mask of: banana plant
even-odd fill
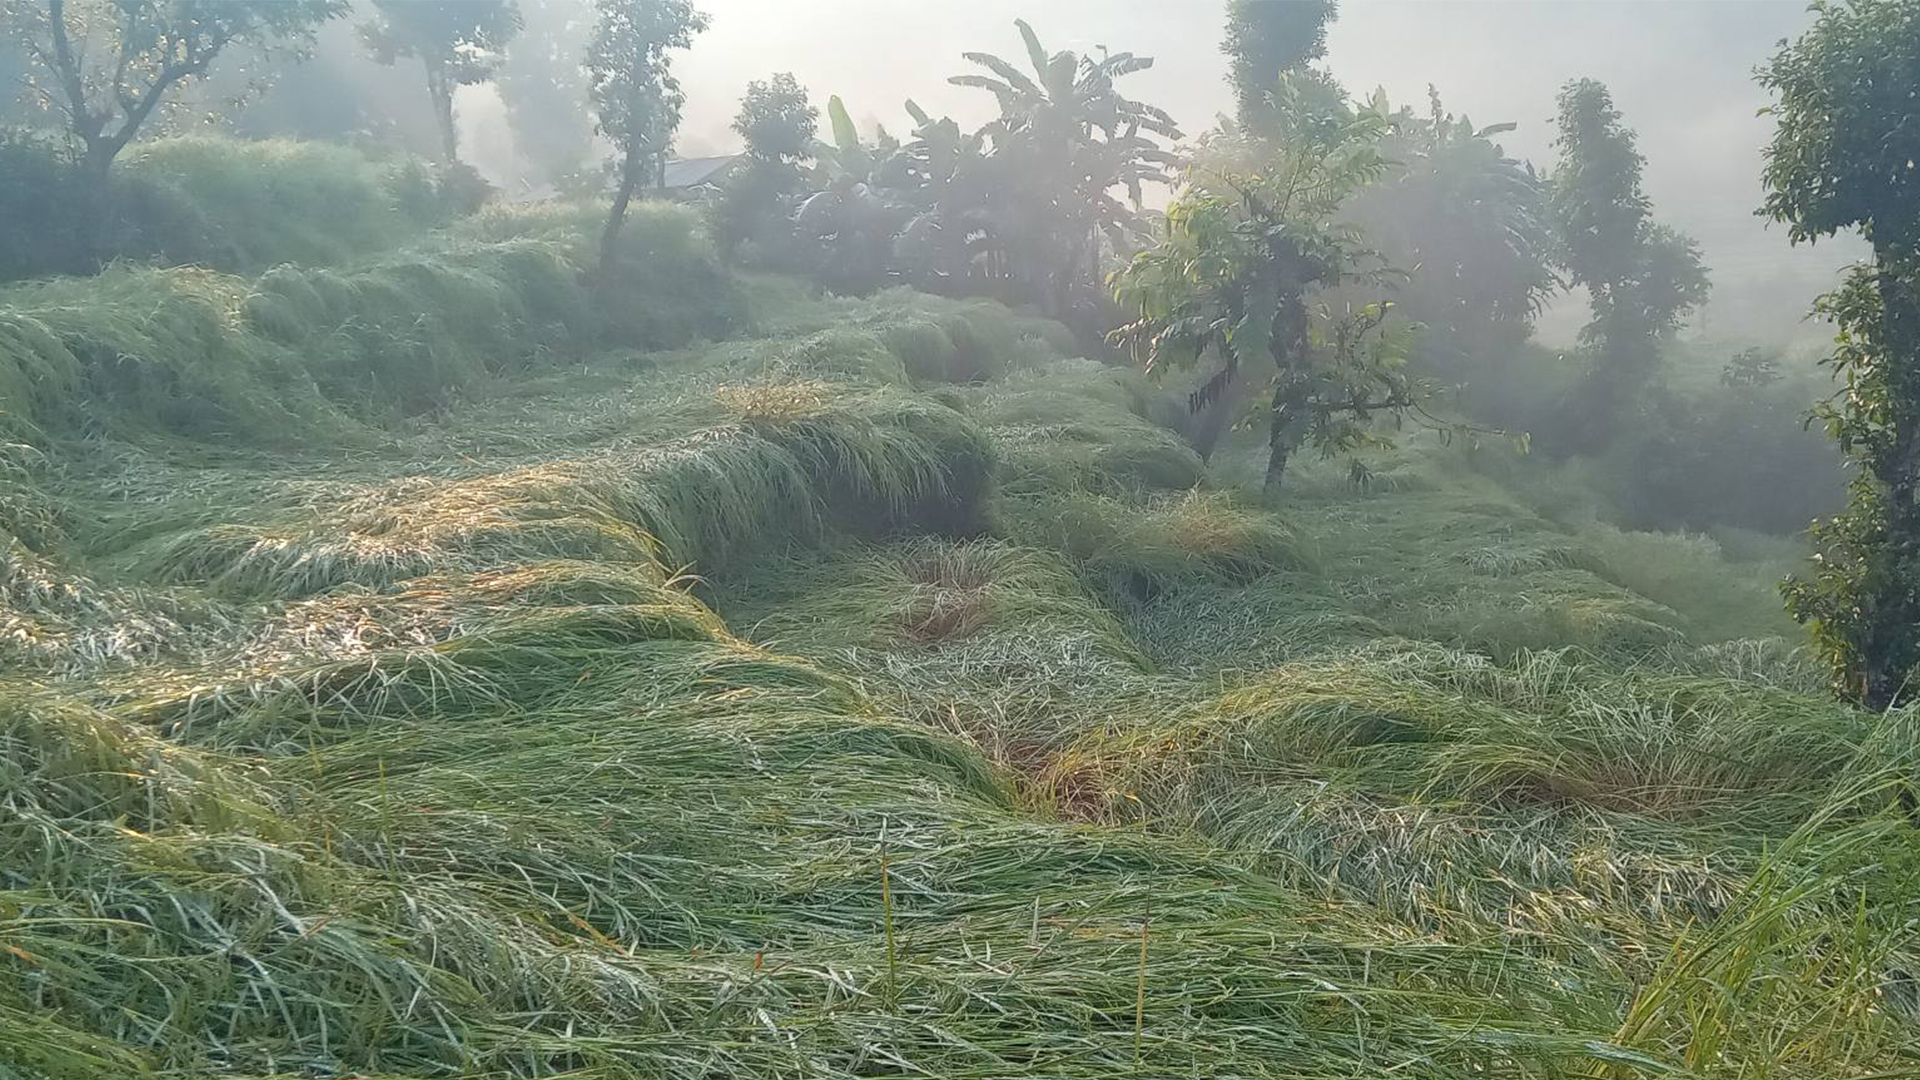
[[[1152,67],[1152,59],[1125,52],[1086,57],[1071,51],[1048,53],[1026,21],[1016,20],[1031,74],[993,53],[969,52],[962,56],[987,72],[956,75],[949,82],[993,93],[1001,114],[979,133],[990,148],[987,165],[1000,197],[988,213],[999,222],[1008,266],[1016,282],[1063,314],[1073,289],[1097,284],[1105,257],[1129,249],[1124,240],[1134,230],[1144,182],[1171,182],[1174,157],[1148,135],[1177,140],[1181,132],[1164,110],[1127,98],[1114,88],[1117,78]],[[1116,189],[1126,192],[1127,203],[1114,196]]]
[[[878,174],[886,161],[899,152],[897,144],[883,133],[871,148],[862,141],[841,98],[830,97],[827,110],[833,143],[815,143],[813,176],[817,189],[798,204],[793,216],[796,232],[804,241],[816,246],[822,281],[837,292],[867,293],[883,284],[888,276],[895,235],[914,211],[880,184]]]

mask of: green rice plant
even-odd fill
[[[356,425],[323,396],[312,373],[303,369],[294,353],[247,334],[242,328],[245,283],[200,269],[152,270],[118,267],[88,280],[61,279],[12,287],[0,293],[0,389],[13,424],[65,432],[101,430],[127,437],[156,432],[190,432],[202,439],[233,438],[256,442],[285,437],[288,432],[323,431],[336,438],[351,437]]]
[[[356,487],[259,522],[223,522],[174,533],[136,547],[125,558],[149,579],[206,585],[228,595],[301,598],[344,584],[381,586],[443,569],[480,572],[542,559],[579,559],[716,572],[784,537],[807,536],[829,522],[872,537],[911,526],[956,532],[976,530],[990,467],[987,447],[977,430],[950,410],[912,400],[852,393],[819,414],[757,418],[650,446],[613,446],[587,456],[448,481],[419,479]]]
[[[621,233],[615,280],[606,287],[614,301],[598,311],[597,333],[614,342],[635,348],[680,348],[702,340],[717,340],[749,327],[753,321],[746,296],[732,274],[722,264],[696,208],[668,201],[643,200],[630,205]],[[583,270],[595,266],[606,209],[595,202],[548,202],[493,205],[454,225],[455,247],[460,239],[476,238],[486,246],[534,241],[561,250],[570,266]]]
[[[1066,553],[1102,594],[1117,602],[1148,600],[1189,583],[1215,581],[1244,583],[1272,571],[1305,567],[1312,562],[1311,544],[1270,514],[1243,508],[1226,494],[1196,491],[1139,502],[1088,494],[1001,498],[995,507],[1001,533],[1019,543]]]
[[[678,332],[612,349],[574,276],[592,208],[490,209],[410,253],[244,281],[141,272],[7,292],[0,390],[32,449],[0,481],[35,536],[0,558],[0,887],[0,1075],[763,1077],[1421,1076],[1426,1078],[1899,1076],[1915,1056],[1914,712],[1864,716],[1803,691],[1791,648],[1713,588],[1782,554],[1764,544],[1611,535],[1546,515],[1461,459],[1417,443],[1368,456],[1375,482],[1356,486],[1340,462],[1306,463],[1283,515],[1237,495],[1244,448],[1230,442],[1206,471],[1175,436],[1183,410],[1131,372],[1060,359],[1065,330],[995,306],[905,293],[819,301],[765,280],[744,285],[761,338],[698,346]],[[216,396],[208,366],[236,373],[219,407],[310,443],[272,454],[98,391],[99,338],[162,356],[151,382]],[[682,210],[659,208],[660,274],[704,243]],[[152,349],[176,317],[191,348]]]
[[[1603,560],[1602,576],[1641,595],[1687,614],[1694,637],[1704,642],[1768,635],[1791,636],[1796,635],[1776,586],[1793,568],[1799,553],[1738,565],[1728,558],[1718,542],[1707,536],[1629,531],[1594,522],[1579,529],[1581,543]]]
[[[905,372],[917,382],[965,382],[960,366],[959,351],[945,329],[934,321],[914,319],[889,323],[882,332],[886,346],[901,363]]]
[[[1047,553],[1017,548],[994,541],[952,541],[914,539],[878,547],[858,547],[817,562],[788,562],[761,569],[732,593],[746,598],[742,617],[751,620],[757,639],[822,656],[864,647],[944,648],[981,633],[1017,629],[1038,633],[1102,635],[1114,656],[1138,657],[1115,621],[1093,602],[1065,563]]]
[[[906,386],[909,372],[889,342],[872,333],[846,328],[831,328],[796,340],[773,339],[755,347],[743,366],[743,374],[774,380],[817,380],[868,385]]]
[[[129,179],[162,187],[181,204],[176,211],[190,219],[200,235],[155,237],[169,262],[205,264],[229,271],[256,271],[278,263],[333,264],[395,245],[421,230],[422,223],[402,215],[388,186],[383,165],[348,147],[323,142],[253,141],[207,136],[184,136],[141,142],[128,149],[119,166]]]

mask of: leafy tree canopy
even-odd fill
[[[708,18],[687,0],[597,0],[598,21],[586,54],[590,100],[600,133],[615,143],[619,156],[614,204],[603,236],[601,262],[603,276],[613,263],[618,235],[629,201],[648,169],[664,162],[681,117],[685,94],[671,70],[669,52],[690,47],[694,36],[708,26]]]
[[[1829,432],[1857,468],[1844,515],[1817,523],[1812,533],[1822,549],[1812,572],[1785,587],[1794,616],[1812,625],[1842,693],[1874,709],[1912,699],[1920,649],[1920,164],[1920,0],[1855,0],[1842,4],[1816,3],[1814,26],[1760,69],[1759,81],[1774,94],[1775,135],[1765,154],[1766,215],[1787,224],[1796,243],[1856,228],[1873,245],[1874,261],[1854,268],[1843,285],[1815,307],[1839,328],[1835,351],[1826,362],[1845,389],[1817,410]]]
[[[817,129],[818,109],[810,103],[807,93],[791,72],[775,73],[767,80],[754,80],[749,83],[739,111],[731,128],[743,138],[749,155],[767,161],[794,162],[811,156]]]
[[[504,59],[506,46],[523,28],[522,16],[514,0],[374,0],[375,17],[360,27],[362,38],[375,61],[390,66],[402,58],[418,58],[422,64],[441,135],[445,159],[450,162],[457,157],[457,138],[453,122],[452,97],[455,86],[487,82]]]
[[[237,44],[297,53],[311,46],[316,25],[346,13],[346,0],[23,0],[5,0],[0,3],[0,18],[36,66],[31,85],[41,104],[56,114],[84,148],[89,164],[102,173],[177,86],[204,75],[224,51]]]

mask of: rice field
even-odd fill
[[[1079,358],[1064,328],[993,305],[890,292],[865,300],[815,299],[778,280],[731,284],[700,310],[643,289],[613,318],[585,306],[564,212],[485,217],[434,248],[256,278],[133,269],[0,291],[0,1077],[640,1077],[1858,1078],[1920,1075],[1920,845],[1915,820],[1920,714],[1868,715],[1829,703],[1770,592],[1791,547],[1625,531],[1536,509],[1463,450],[1411,441],[1373,455],[1364,487],[1338,462],[1304,462],[1294,498],[1276,511],[1254,499],[1257,446],[1230,446],[1204,467],[1171,429],[1179,409],[1132,373]],[[648,208],[632,229],[653,280],[704,273],[709,257],[672,209]]]

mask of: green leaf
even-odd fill
[[[1015,24],[1019,31],[1025,44],[1031,64],[1036,74],[1043,80],[1048,76],[1049,56],[1039,42],[1030,25],[1024,19],[1016,19]]]
[[[860,149],[861,144],[856,129],[839,95],[834,95],[829,98],[827,109],[836,146],[844,152]]]

